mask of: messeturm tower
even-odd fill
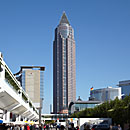
[[[65,11],[62,16],[59,24],[55,30],[55,38],[53,44],[53,112],[56,113],[67,113],[69,103],[76,100],[76,72],[75,53],[75,46],[74,33],[73,29],[70,24],[66,16]]]

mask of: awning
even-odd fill
[[[0,123],[3,123],[3,120],[0,120]]]

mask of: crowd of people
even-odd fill
[[[34,125],[27,124],[21,125],[7,124],[3,124],[5,123],[1,124],[0,125],[0,130],[52,130],[50,129],[55,128],[57,130],[79,130],[79,126],[74,127],[74,123],[70,123],[72,124],[67,127],[63,126],[65,125],[60,125],[60,127],[56,127],[52,126],[54,127],[49,126],[49,124],[44,125],[32,124]],[[122,128],[119,123],[117,126],[115,123],[114,125],[110,125],[108,130],[122,130]],[[84,124],[83,130],[97,130],[99,129],[95,127],[91,127],[91,125]],[[130,130],[130,124],[129,127],[127,130]]]
[[[33,125],[26,124],[22,125],[6,124],[1,124],[0,126],[0,130],[43,130],[44,129],[43,126],[35,124]]]
[[[94,127],[90,127],[90,125],[84,125],[84,130],[105,130],[103,129],[108,130],[122,130],[122,128],[119,123],[117,126],[116,124],[112,125],[111,125],[107,128],[102,128]],[[124,129],[126,130],[130,130],[130,125],[128,129]],[[95,126],[97,126],[96,124]]]
[[[114,125],[110,125],[110,128],[108,129],[113,130],[122,130],[122,128],[119,123],[117,126],[115,123]]]
[[[109,126],[108,129],[106,128],[97,128],[99,127],[95,128],[97,127],[92,127],[92,126],[88,124],[84,124],[83,130],[105,130],[103,129],[107,130],[122,130],[122,128],[119,123],[117,126],[116,124],[112,125]],[[70,130],[79,130],[79,126],[75,127],[74,128],[74,124],[72,123],[70,128],[67,129]],[[130,130],[130,126],[129,128],[126,130]],[[96,124],[95,126],[97,126]]]

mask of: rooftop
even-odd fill
[[[70,25],[70,24],[65,13],[64,11],[60,21],[60,24],[65,23]]]

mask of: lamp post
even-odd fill
[[[41,113],[43,101],[43,98],[40,98],[40,102],[39,113],[39,125],[41,125]]]

